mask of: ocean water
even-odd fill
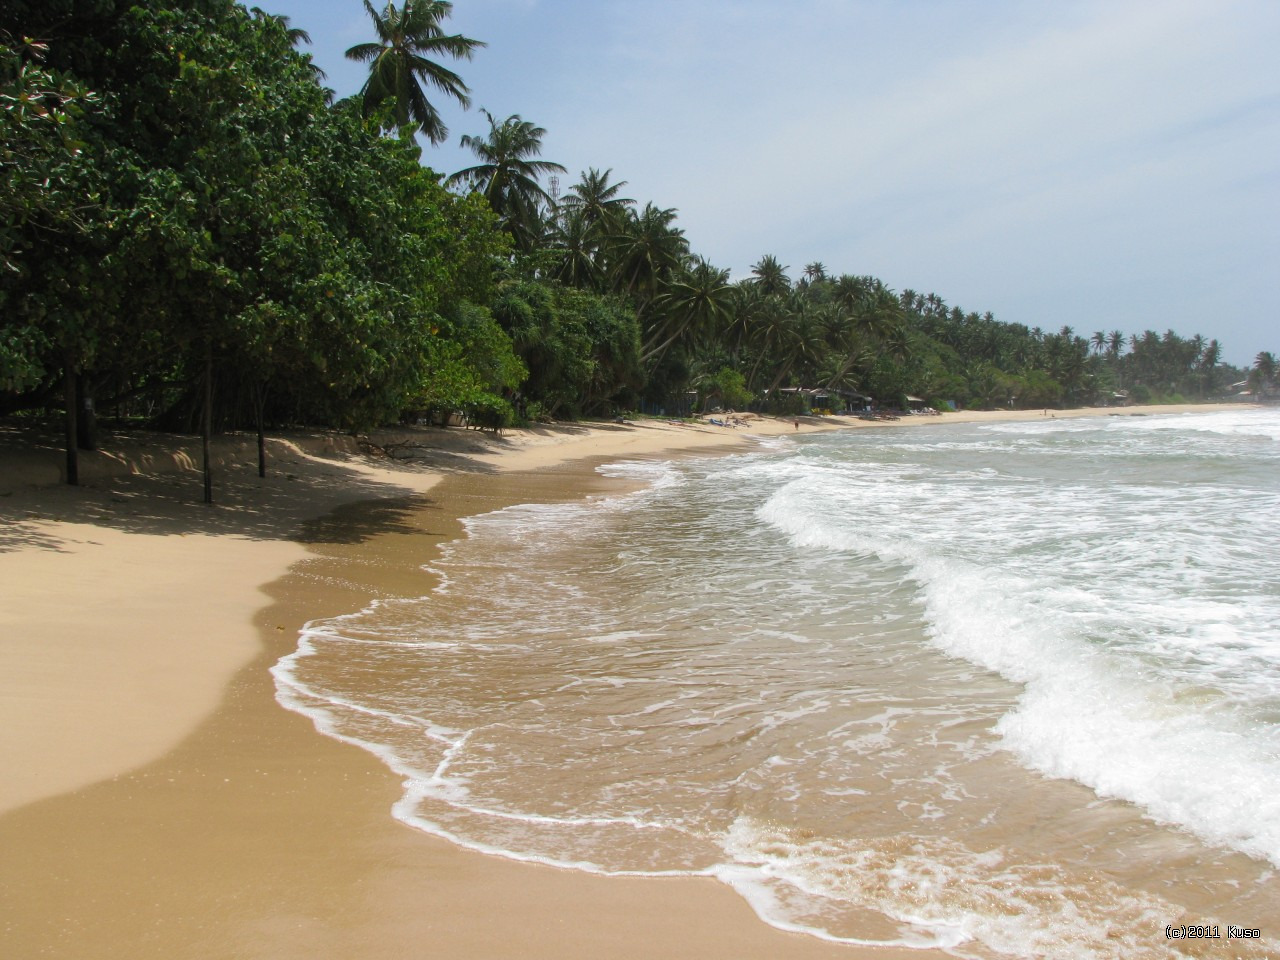
[[[568,503],[519,505],[474,518],[431,567],[440,585],[430,594],[307,625],[296,652],[275,667],[280,702],[313,718],[320,730],[373,751],[405,779],[396,818],[476,850],[604,874],[714,876],[740,892],[767,923],[833,940],[941,947],[960,957],[1259,957],[1280,954],[1280,410],[868,429],[764,442],[747,454],[711,459],[610,464],[603,472],[643,483],[639,492]],[[1217,924],[1221,940],[1169,940],[1165,925]],[[1262,928],[1263,941],[1227,940],[1227,925]]]

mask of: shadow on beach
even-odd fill
[[[386,465],[382,480],[350,465],[347,457],[309,457],[287,442],[270,441],[267,478],[257,477],[256,445],[219,442],[219,463],[214,470],[214,504],[202,503],[202,474],[186,449],[175,446],[170,438],[144,437],[141,442],[153,448],[143,472],[135,472],[139,442],[127,437],[128,454],[106,437],[103,450],[82,466],[82,485],[73,488],[61,482],[64,451],[53,440],[7,429],[0,433],[0,553],[26,548],[62,552],[64,539],[43,530],[42,521],[90,525],[131,533],[168,536],[227,535],[253,540],[290,540],[308,543],[356,543],[382,533],[408,531],[404,517],[431,502],[416,492],[428,472],[459,469],[424,459]],[[390,486],[398,474],[406,478],[406,484]],[[359,522],[346,515],[358,511]]]

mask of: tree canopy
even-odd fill
[[[288,21],[226,0],[162,0],[142,6],[121,0],[11,0],[0,15],[0,413],[62,409],[69,434],[87,443],[86,411],[110,406],[137,420],[187,430],[307,422],[357,428],[408,418],[440,419],[454,411],[491,427],[526,418],[596,415],[637,408],[673,414],[714,403],[791,412],[802,388],[832,407],[865,401],[901,406],[909,394],[934,404],[983,407],[1072,405],[1113,399],[1203,399],[1248,385],[1263,396],[1277,391],[1275,355],[1264,351],[1249,372],[1223,365],[1218,340],[1151,331],[1048,331],[947,304],[939,294],[892,290],[883,280],[810,262],[798,273],[767,253],[740,279],[696,253],[673,208],[629,198],[611,168],[590,168],[561,195],[546,179],[566,168],[541,156],[547,131],[521,116],[483,113],[489,130],[461,138],[480,162],[443,178],[424,164],[415,131],[438,143],[446,134],[422,84],[468,103],[466,84],[432,57],[469,58],[481,42],[443,33],[451,4],[410,0],[378,10],[366,1],[377,39],[348,51],[372,70],[359,96],[334,102],[299,42],[307,35]]]

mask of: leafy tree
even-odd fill
[[[51,230],[29,218],[10,218],[24,265],[5,285],[4,343],[17,328],[37,332],[23,350],[27,381],[39,377],[35,397],[53,373],[70,382],[163,393],[170,426],[199,426],[205,438],[251,396],[259,427],[269,406],[352,427],[394,417],[426,377],[448,315],[468,297],[488,297],[493,256],[505,249],[486,204],[448,193],[420,163],[420,151],[409,138],[384,138],[347,103],[330,108],[306,57],[295,52],[285,23],[219,0],[132,8],[105,25],[104,44],[80,21],[58,22],[70,38],[50,44],[51,57],[84,66],[105,105],[81,121],[83,166],[97,176],[78,210],[86,228]]]
[[[708,409],[717,399],[722,407],[732,410],[746,409],[752,402],[755,396],[746,388],[744,376],[739,372],[727,366],[719,369],[714,376],[707,378],[700,384],[699,391],[702,409]]]
[[[0,47],[0,391],[22,391],[38,386],[60,355],[63,370],[66,425],[66,482],[78,484],[77,359],[91,345],[91,335],[78,320],[83,308],[71,312],[63,298],[47,296],[41,274],[47,271],[54,283],[68,288],[84,279],[79,264],[68,262],[64,255],[68,249],[88,247],[99,205],[95,202],[97,169],[84,154],[78,131],[85,108],[96,104],[99,98],[66,74],[42,66],[48,46],[28,40],[15,43],[3,32]],[[51,264],[44,260],[49,254],[58,258]]]

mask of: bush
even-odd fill
[[[803,400],[798,394],[783,394],[769,397],[765,404],[765,411],[770,414],[784,416],[794,416],[806,414]]]
[[[466,413],[471,425],[483,430],[490,430],[497,432],[511,425],[514,419],[514,411],[510,403],[504,399],[487,393],[478,397],[467,404]]]

